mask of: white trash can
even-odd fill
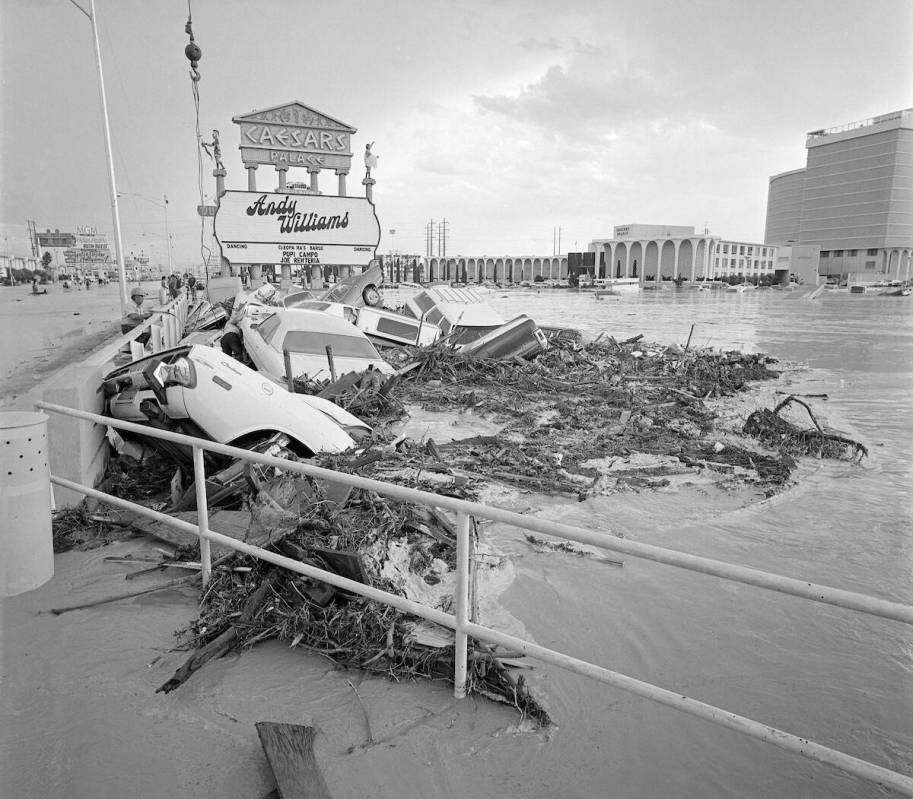
[[[0,596],[14,596],[38,587],[52,578],[54,572],[50,477],[48,462],[48,416],[42,412],[0,411]]]

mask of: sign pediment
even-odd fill
[[[234,116],[231,121],[238,124],[247,123],[255,123],[271,125],[280,125],[288,127],[316,128],[336,131],[351,134],[357,133],[357,129],[345,123],[324,114],[298,101],[265,109],[255,110],[245,114]]]

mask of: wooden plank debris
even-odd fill
[[[255,726],[262,746],[277,784],[277,791],[280,799],[332,799],[329,789],[317,763],[313,748],[313,743],[316,732],[315,728],[301,725],[271,722],[257,722]]]

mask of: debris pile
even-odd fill
[[[352,421],[326,407],[330,401],[373,428],[354,448],[304,453],[289,444],[289,435],[249,437],[245,445],[293,460],[306,456],[317,465],[472,500],[493,480],[526,491],[571,495],[582,501],[597,492],[654,489],[668,484],[670,475],[700,470],[723,471],[773,494],[788,480],[797,456],[840,457],[866,455],[863,445],[822,429],[806,404],[791,395],[772,410],[755,411],[742,430],[771,449],[763,453],[744,437],[722,441],[710,398],[731,397],[753,381],[777,379],[776,361],[761,355],[646,344],[641,335],[620,342],[606,335],[585,344],[566,330],[547,330],[549,347],[535,358],[484,359],[441,341],[430,346],[387,349],[383,355],[397,371],[391,378],[373,370],[329,381],[301,380],[293,388],[310,396],[316,419]],[[453,521],[443,512],[244,463],[212,459],[207,462],[209,504],[235,514],[235,534],[246,542],[450,613],[452,609],[456,537]],[[353,593],[242,554],[225,551],[216,555],[212,578],[203,596],[198,620],[180,634],[191,656],[158,690],[174,691],[210,659],[272,638],[322,655],[341,666],[403,678],[453,679],[454,651],[453,632]],[[128,457],[113,458],[106,490],[153,507],[193,516],[195,492],[186,451],[161,446],[143,451],[143,466],[127,468]],[[510,669],[518,655],[470,641],[469,690],[508,703],[539,724],[549,724],[549,713]],[[503,426],[500,433],[442,443],[407,440],[395,427],[413,405],[429,410],[477,413]],[[805,431],[778,416],[790,401],[805,405],[817,429]],[[288,402],[290,396],[258,377],[250,383],[260,402]],[[59,514],[55,528],[63,546],[88,520]],[[191,544],[157,565],[162,568],[191,565],[199,550]],[[112,383],[112,399],[127,413],[136,397],[125,393],[120,373]],[[241,394],[237,368],[223,381],[232,383],[236,414]],[[181,353],[213,369],[205,354]],[[158,425],[171,424],[164,405]],[[179,359],[168,365],[181,379]],[[473,568],[489,568],[476,556]],[[547,544],[530,536],[535,547]]]
[[[794,395],[789,395],[773,409],[762,408],[752,413],[745,422],[743,429],[745,433],[758,439],[770,448],[778,450],[784,457],[791,456],[810,455],[819,458],[846,459],[860,459],[868,455],[867,448],[859,442],[833,432],[826,432],[818,422],[808,404]],[[780,412],[791,403],[795,403],[805,408],[815,428],[814,430],[801,429],[779,416]]]
[[[378,673],[396,680],[410,678],[452,679],[454,667],[453,634],[448,630],[423,622],[393,608],[247,556],[236,555],[214,572],[202,602],[199,619],[180,634],[194,653],[158,691],[171,692],[213,657],[266,640],[275,639],[325,656],[340,665]],[[455,530],[443,513],[385,499],[371,492],[353,491],[340,504],[328,499],[321,486],[309,479],[285,474],[259,493],[246,540],[300,561],[452,613],[453,571],[455,567]],[[496,651],[477,646],[471,648],[468,689],[516,707],[525,715],[544,725],[549,723],[548,713],[529,693],[522,679],[513,679]]]
[[[620,342],[609,336],[583,345],[568,337],[552,336],[549,349],[532,361],[481,360],[458,353],[443,344],[398,353],[398,363],[409,363],[396,392],[403,402],[432,410],[476,411],[505,425],[499,435],[466,439],[436,446],[439,465],[446,461],[448,473],[490,479],[541,492],[571,494],[585,500],[600,475],[592,462],[639,453],[668,456],[687,467],[727,466],[747,469],[760,484],[773,492],[787,480],[795,464],[789,457],[759,453],[731,442],[722,449],[714,433],[715,412],[705,403],[708,399],[730,396],[745,389],[749,382],[778,378],[774,360],[763,355],[643,345],[639,336]],[[416,453],[406,446],[386,456],[376,470],[386,478],[390,472],[416,462]],[[429,468],[427,453],[421,453],[422,468]]]

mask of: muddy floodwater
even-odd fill
[[[397,683],[336,669],[324,659],[272,643],[209,664],[172,695],[153,694],[186,655],[171,651],[173,631],[195,617],[196,595],[192,590],[165,592],[55,617],[37,611],[124,590],[124,568],[103,561],[107,555],[154,553],[153,544],[139,538],[102,549],[58,555],[56,579],[43,588],[0,604],[0,799],[24,797],[262,797],[273,787],[253,726],[257,720],[315,725],[316,753],[333,797],[821,797],[880,797],[891,795],[873,784],[543,663],[524,673],[558,725],[547,732],[528,732],[511,709],[473,698],[457,703],[446,684]],[[504,499],[522,511],[655,544],[906,603],[913,598],[913,299],[833,293],[809,302],[769,290],[734,294],[670,289],[596,300],[593,293],[529,289],[492,292],[487,298],[508,317],[525,312],[541,324],[579,327],[589,338],[604,332],[620,340],[640,333],[652,341],[749,350],[765,352],[789,363],[780,390],[828,396],[809,400],[822,421],[869,446],[870,457],[862,462],[803,462],[797,483],[780,495],[746,504],[724,495],[696,499],[673,491],[629,491],[585,501],[514,493]],[[624,567],[567,553],[535,551],[516,530],[490,524],[483,536],[506,555],[497,607],[483,603],[482,622],[907,774],[913,773],[913,629],[904,625],[623,556]],[[449,429],[423,417],[421,424],[439,440]],[[468,421],[452,431],[468,435]]]

